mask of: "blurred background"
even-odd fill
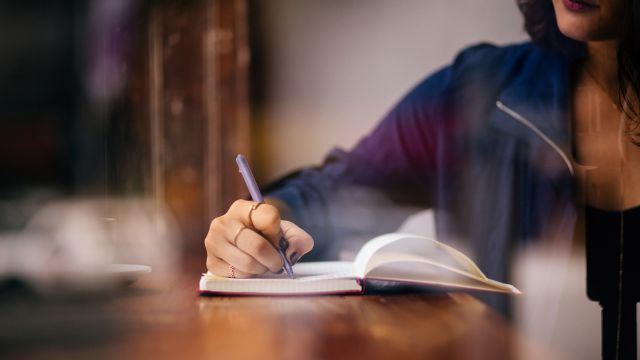
[[[253,151],[261,178],[267,181],[301,166],[321,162],[330,148],[338,146],[348,150],[362,137],[367,134],[401,97],[426,76],[451,62],[456,54],[467,46],[481,42],[503,44],[526,40],[521,17],[515,1],[417,0],[387,1],[383,0],[363,1],[354,0],[340,1],[285,0],[276,2],[261,1],[249,2],[253,10],[252,74],[254,78],[252,103]]]
[[[248,153],[259,182],[266,183],[302,166],[320,163],[327,151],[335,146],[350,149],[417,81],[450,62],[461,48],[481,41],[502,44],[526,40],[521,16],[514,1],[494,0],[330,0],[232,0],[93,0],[87,1],[3,0],[0,4],[0,270],[5,290],[24,280],[43,291],[51,290],[51,281],[67,281],[70,289],[82,289],[101,280],[101,270],[115,263],[149,265],[160,280],[182,271],[203,272],[205,255],[202,244],[210,219],[222,213],[234,199],[247,196],[233,160],[236,153]],[[599,359],[599,308],[584,297],[584,264],[581,251],[556,253],[553,249],[522,249],[513,283],[526,293],[516,304],[516,322],[528,337],[574,359]],[[411,231],[430,232],[427,213],[406,225]],[[96,271],[86,280],[69,274],[85,274],[89,267]]]

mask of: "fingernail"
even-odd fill
[[[291,264],[293,265],[299,260],[300,256],[300,254],[296,251],[291,254],[290,259]]]
[[[280,239],[279,244],[280,249],[284,252],[285,251],[288,249],[289,245],[288,241],[287,241],[284,237]]]

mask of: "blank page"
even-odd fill
[[[322,294],[345,293],[361,293],[361,286],[353,271],[353,264],[349,262],[309,262],[296,264],[294,268],[295,279],[290,279],[284,274],[277,275],[269,273],[257,278],[243,279],[232,279],[218,276],[207,273],[202,276],[200,282],[200,291],[205,293],[220,294],[224,293],[241,295],[246,294]]]

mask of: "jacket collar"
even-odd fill
[[[497,106],[490,115],[490,123],[496,127],[526,141],[531,144],[534,151],[547,150],[550,146],[549,142],[553,143],[563,154],[558,157],[566,163],[570,154],[571,134],[570,103],[571,68],[573,61],[563,56],[535,48],[527,59],[521,63],[517,77],[511,82],[499,93],[497,101],[527,121],[532,126],[527,126],[515,117]],[[567,164],[571,170],[571,165]]]
[[[530,59],[525,63],[517,78],[504,88],[496,99],[523,116],[554,141],[560,143],[565,143],[569,140],[570,120],[569,114],[570,100],[571,63],[568,59],[542,50],[536,49]]]

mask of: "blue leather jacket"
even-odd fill
[[[509,282],[510,255],[515,246],[532,239],[571,241],[575,220],[573,165],[571,161],[569,104],[572,60],[529,43],[503,47],[482,44],[465,49],[458,55],[453,63],[423,80],[398,103],[369,135],[365,137],[350,151],[333,150],[322,166],[304,169],[280,180],[268,188],[269,195],[281,199],[292,208],[295,221],[315,237],[317,257],[326,255],[331,243],[356,231],[370,230],[373,234],[392,230],[398,223],[393,207],[403,205],[434,209],[439,240],[453,239],[466,242],[480,268],[492,279]],[[502,296],[484,296],[485,301],[502,310],[506,310],[506,298]],[[352,204],[381,204],[370,211]]]

